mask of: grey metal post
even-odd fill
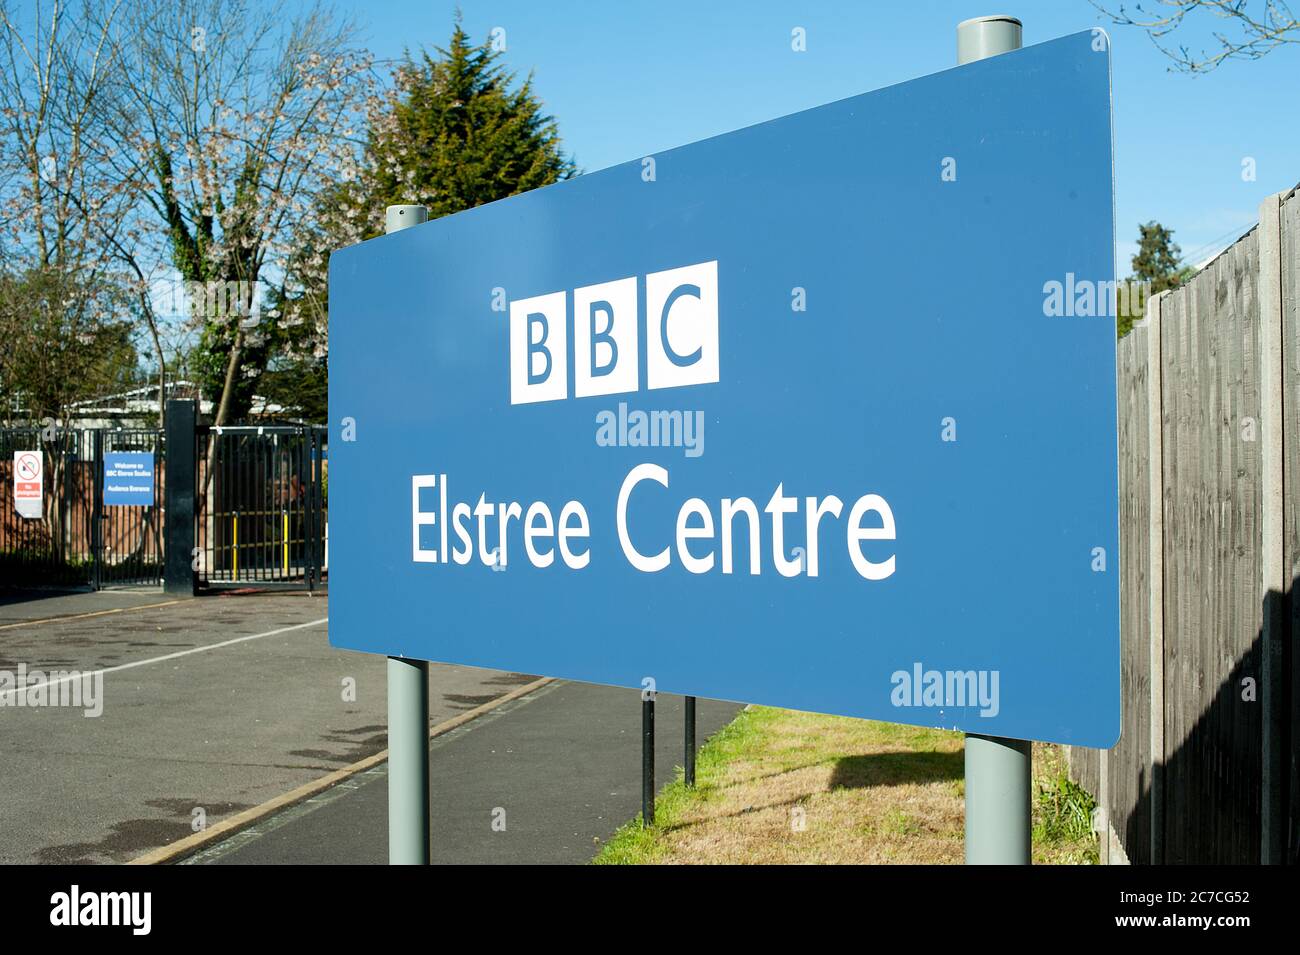
[[[965,743],[965,855],[967,864],[1030,864],[1031,858],[1031,742],[968,734]],[[965,20],[957,26],[957,57],[959,65],[1021,48],[1022,23],[1014,17],[1000,15]]]
[[[960,23],[957,28],[957,57],[959,65],[1019,49],[1022,44],[1022,23],[1016,18],[1004,14],[969,19]]]
[[[965,856],[967,864],[1028,865],[1031,860],[1031,817],[1030,790],[1031,742],[969,734],[965,738]]]
[[[431,860],[430,818],[429,712],[429,673],[427,661],[388,657],[387,663],[389,860],[390,864],[428,865]],[[417,205],[393,205],[386,209],[386,233],[392,233],[428,221],[427,208]]]

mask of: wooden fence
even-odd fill
[[[1296,862],[1297,858],[1297,712],[1299,655],[1290,652],[1291,634],[1298,631],[1290,584],[1300,569],[1300,223],[1300,191],[1273,195],[1260,206],[1260,224],[1179,289],[1151,300],[1145,320],[1118,344],[1123,731],[1117,746],[1107,751],[1073,748],[1069,758],[1073,777],[1098,797],[1103,861],[1142,863],[1215,863]]]

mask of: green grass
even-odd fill
[[[1097,803],[1092,795],[1070,779],[1063,760],[1059,758],[1059,750],[1049,751],[1040,761],[1047,765],[1036,767],[1034,792],[1035,798],[1033,809],[1033,839],[1035,844],[1059,850],[1068,860],[1095,865],[1099,859],[1099,845],[1092,832],[1092,816]]]
[[[765,726],[771,723],[780,711],[758,707],[742,710],[733,721],[713,736],[698,750],[696,762],[696,786],[693,790],[685,785],[683,766],[677,767],[677,777],[657,795],[655,802],[655,825],[648,829],[643,826],[641,813],[619,828],[593,860],[594,864],[642,864],[663,859],[667,854],[667,847],[658,837],[662,831],[679,824],[688,808],[707,803],[717,795],[717,781],[727,765],[736,759],[752,755],[762,744]]]
[[[697,787],[687,789],[681,769],[657,797],[655,826],[644,828],[639,815],[619,828],[593,859],[594,864],[855,862],[960,863],[963,857],[963,738],[961,733],[753,706],[705,743],[697,756]],[[1067,778],[1063,751],[1057,746],[1034,744],[1033,856],[1036,864],[1096,863],[1097,841],[1091,830],[1092,798]]]

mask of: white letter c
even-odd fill
[[[647,557],[639,553],[632,544],[627,528],[626,509],[631,492],[634,486],[644,480],[653,480],[667,488],[669,484],[667,470],[660,466],[645,462],[633,468],[626,477],[620,489],[617,506],[617,529],[621,547],[625,555],[634,568],[640,571],[650,573],[661,571],[668,566],[670,559],[670,551],[667,546],[655,556]]]

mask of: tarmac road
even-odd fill
[[[641,704],[638,690],[557,681],[509,702],[434,740],[431,749],[432,856],[434,863],[582,864],[591,860],[607,837],[641,810]],[[186,861],[203,864],[384,864],[388,850],[386,764],[283,812]],[[656,788],[671,780],[683,760],[683,698],[659,694],[656,705]],[[740,708],[738,704],[699,700],[697,706],[697,744],[727,724]]]
[[[160,595],[97,593],[6,604],[0,610],[0,669],[103,671],[103,714],[93,718],[72,707],[0,707],[0,752],[6,781],[0,790],[0,863],[121,863],[191,833],[196,809],[212,824],[383,749],[387,743],[384,659],[330,648],[326,639],[327,598],[302,594],[229,595],[172,601]],[[431,722],[443,721],[532,680],[529,676],[439,665],[431,701]],[[355,699],[344,698],[344,679],[355,680]],[[96,616],[47,618],[90,611]]]
[[[250,809],[260,812],[256,823],[184,859],[192,863],[383,863],[387,855],[386,764],[380,763],[298,804],[271,810],[265,804],[379,752],[386,747],[385,659],[332,648],[327,643],[327,597],[293,593],[245,593],[178,599],[137,592],[0,594],[0,673],[67,671],[102,674],[102,713],[89,706],[16,706],[14,692],[0,699],[0,741],[5,781],[0,790],[0,863],[121,863],[191,836],[199,815],[208,827]],[[614,830],[640,810],[640,700],[638,691],[554,681],[495,707],[431,741],[434,859],[439,862],[587,862]],[[536,681],[531,675],[431,664],[430,724],[436,727]],[[681,698],[659,694],[656,781],[662,787],[683,759]],[[699,700],[698,742],[729,722],[740,705]]]

